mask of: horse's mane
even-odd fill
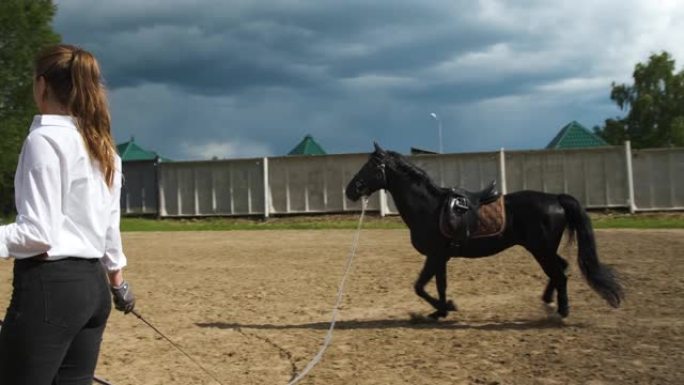
[[[429,175],[423,170],[408,161],[405,157],[398,153],[393,151],[386,151],[387,155],[387,159],[391,162],[387,162],[388,166],[395,168],[397,171],[401,171],[410,178],[412,182],[425,184],[424,185],[429,189],[438,194],[442,192],[442,188],[435,184]]]

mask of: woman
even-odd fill
[[[0,227],[0,258],[14,258],[12,299],[0,332],[0,385],[91,384],[104,329],[111,309],[110,289],[117,309],[127,313],[133,310],[135,301],[130,288],[123,278],[122,269],[126,264],[119,231],[120,211],[121,161],[116,153],[110,130],[110,117],[98,63],[92,54],[75,46],[59,45],[44,50],[35,60],[34,99],[40,114],[35,116],[21,152],[15,178],[16,207],[18,214],[15,223]]]

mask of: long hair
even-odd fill
[[[83,138],[88,152],[91,158],[98,162],[106,183],[111,188],[115,172],[115,147],[111,132],[111,122],[106,93],[98,63],[94,56],[89,52],[71,45],[56,45],[46,49],[39,54],[35,61],[35,77],[44,77],[49,91],[58,103],[64,107],[70,115],[76,118],[79,131]]]

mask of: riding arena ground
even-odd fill
[[[457,303],[459,310],[440,322],[417,322],[414,313],[427,314],[433,310],[413,293],[413,285],[424,259],[411,246],[407,230],[364,230],[331,345],[319,365],[300,383],[312,385],[387,384],[684,384],[684,230],[597,230],[599,258],[619,271],[626,289],[626,300],[621,309],[612,309],[585,284],[577,268],[575,247],[561,247],[561,254],[571,262],[569,286],[570,316],[561,321],[539,300],[547,278],[529,253],[516,246],[494,257],[474,260],[452,259],[448,266],[448,297]],[[186,350],[226,384],[285,384],[316,354],[329,325],[331,309],[354,234],[352,230],[266,231],[124,233],[124,246],[130,260],[127,275],[137,295],[139,312]],[[189,384],[213,384],[190,361],[133,316],[113,312],[105,336],[96,374],[116,385]],[[6,308],[11,291],[11,268],[0,269],[0,307]],[[434,283],[427,285],[434,294]]]

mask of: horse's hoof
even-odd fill
[[[553,303],[553,293],[549,294],[551,295],[544,295],[542,296],[542,300],[545,304],[549,304]]]
[[[561,307],[558,309],[558,313],[562,319],[568,317],[569,313],[569,308],[567,307]]]
[[[458,309],[456,305],[452,300],[448,300],[446,304],[446,310],[449,311],[457,311]]]
[[[440,311],[438,310],[428,315],[428,319],[429,318],[436,321],[437,320],[439,320],[439,318],[443,318],[447,316],[448,313],[445,311]]]

